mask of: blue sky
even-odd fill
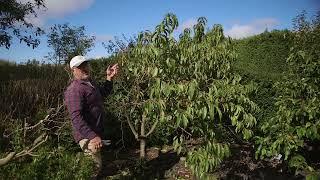
[[[30,21],[43,28],[47,29],[54,24],[70,23],[70,25],[78,26],[85,25],[87,34],[96,36],[96,42],[94,46],[87,56],[93,58],[98,57],[107,56],[107,52],[100,43],[111,39],[115,36],[120,36],[124,34],[128,36],[136,34],[141,31],[146,30],[152,30],[161,21],[165,14],[170,12],[177,15],[179,22],[179,27],[177,31],[181,31],[186,27],[192,27],[198,17],[203,16],[207,18],[209,27],[217,23],[223,25],[225,33],[230,36],[236,38],[241,38],[260,33],[264,31],[266,27],[270,30],[275,29],[290,29],[292,26],[292,19],[304,10],[310,15],[314,15],[320,8],[320,0],[226,0],[222,1],[212,0],[142,0],[118,0],[114,1],[106,0],[46,0],[47,4],[47,11],[38,11],[38,18],[29,18]],[[43,36],[39,47],[35,49],[29,48],[24,44],[20,44],[15,37],[12,45],[9,50],[0,46],[0,59],[4,59],[12,61],[21,62],[34,58],[40,60],[51,51],[47,46],[47,41],[46,36]],[[28,0],[19,0],[23,2]]]

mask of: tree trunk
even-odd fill
[[[145,150],[146,142],[144,138],[143,138],[141,139],[140,140],[140,159],[145,159]]]
[[[140,136],[139,141],[140,139],[140,159],[144,159],[145,157],[145,148],[146,144],[145,129],[145,118],[146,118],[144,114],[142,116]]]

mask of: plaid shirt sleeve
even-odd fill
[[[99,89],[102,96],[105,97],[111,94],[111,92],[113,88],[113,83],[110,81],[106,80],[104,83],[100,84],[99,85]]]
[[[67,91],[65,94],[65,102],[70,116],[72,121],[73,128],[80,133],[83,137],[88,139],[90,140],[97,136],[97,135],[88,125],[84,119],[82,114],[83,110],[83,97],[79,88],[77,88],[73,87],[68,90]]]

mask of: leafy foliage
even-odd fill
[[[34,0],[28,1],[24,3],[20,1],[16,0],[1,0],[0,3],[0,47],[5,47],[9,49],[12,42],[12,37],[13,35],[20,39],[20,42],[23,42],[30,46],[34,48],[39,45],[40,41],[34,36],[38,36],[44,33],[39,27],[35,28],[33,24],[26,20],[28,16],[37,16],[36,11],[42,7],[46,7],[43,0]]]
[[[285,59],[289,56],[290,50],[293,44],[293,33],[288,30],[274,30],[270,32],[266,31],[258,35],[253,36],[243,39],[239,40],[235,40],[236,47],[236,51],[238,55],[239,60],[234,62],[234,69],[240,74],[247,77],[251,80],[275,81],[281,79],[283,73],[284,73],[288,70],[287,65]]]
[[[48,35],[48,47],[53,49],[51,50],[53,50],[52,54],[49,54],[49,58],[54,62],[59,64],[64,63],[68,63],[71,59],[73,57],[77,55],[84,55],[91,50],[89,49],[94,46],[94,42],[95,38],[94,36],[89,36],[85,35],[85,28],[84,26],[78,27],[70,27],[69,24],[57,25],[57,24],[52,27],[51,26],[51,31]]]
[[[255,131],[255,136],[259,136],[261,132],[259,131],[264,122],[268,122],[276,114],[277,110],[274,104],[276,101],[275,96],[278,90],[272,85],[277,81],[281,80],[288,71],[288,67],[286,60],[290,53],[290,49],[293,45],[293,41],[294,33],[288,30],[273,30],[270,32],[266,31],[258,35],[239,40],[235,40],[235,46],[238,56],[238,60],[233,63],[233,70],[240,74],[243,78],[244,81],[249,82],[253,81],[257,86],[256,92],[249,97],[261,108],[254,115],[257,120],[258,131]]]
[[[290,158],[292,154],[297,152],[304,146],[305,142],[309,140],[311,141],[320,139],[320,123],[319,119],[320,115],[320,96],[319,92],[320,72],[319,46],[320,34],[320,19],[319,13],[310,24],[307,20],[305,14],[301,14],[295,19],[294,44],[290,51],[290,55],[287,59],[289,70],[283,81],[277,82],[275,86],[277,93],[276,103],[277,111],[274,117],[268,121],[264,122],[261,128],[263,135],[257,137],[257,142],[259,146],[257,150],[257,156],[264,157],[269,157],[280,153],[285,155],[285,159]]]
[[[199,176],[200,180],[208,176],[203,172],[213,172],[214,169],[220,165],[225,157],[229,157],[230,153],[229,146],[226,144],[214,143],[208,142],[208,143],[205,147],[201,147],[194,151],[189,152],[187,157],[188,163],[195,174]]]
[[[319,79],[320,75],[319,52],[319,15],[311,22],[307,21],[304,14],[297,16],[294,31],[274,31],[240,40],[233,40],[224,36],[221,25],[215,25],[211,28],[207,28],[205,18],[199,18],[197,24],[191,29],[187,29],[176,39],[174,35],[179,23],[175,15],[169,13],[154,30],[142,32],[138,37],[124,42],[118,41],[103,46],[114,50],[111,57],[90,63],[96,80],[104,79],[104,68],[111,64],[118,62],[122,67],[116,80],[114,94],[105,104],[111,115],[116,115],[120,122],[107,126],[114,128],[107,133],[114,138],[119,131],[119,125],[126,121],[130,127],[124,127],[125,132],[130,128],[141,147],[141,153],[146,149],[146,142],[162,145],[172,143],[173,149],[182,156],[186,156],[186,162],[198,178],[203,179],[231,155],[229,145],[241,142],[256,143],[256,158],[272,157],[279,154],[283,155],[290,168],[296,169],[296,174],[302,174],[308,179],[316,179],[319,175],[315,166],[305,157],[303,152],[308,143],[319,140],[319,111]],[[10,138],[0,138],[0,151],[14,150],[18,151],[23,149],[38,132],[26,137],[22,131],[24,121],[30,124],[36,124],[45,114],[45,109],[60,101],[62,91],[68,78],[61,66],[52,66],[31,62],[24,66],[0,62],[1,83],[0,87],[3,102],[0,115],[8,119],[5,123],[0,124],[0,134],[11,134]],[[38,157],[26,157],[1,169],[0,179],[4,176],[18,179],[35,177],[40,179],[67,178],[85,179],[91,174],[90,163],[76,153],[81,150],[72,143],[69,126],[58,134],[59,138],[52,136],[48,145],[40,148]],[[61,60],[66,60],[74,53],[79,53],[82,47],[85,54],[91,46],[77,47],[68,43],[73,35],[69,31],[79,32],[85,30],[57,24],[54,31],[55,43],[63,42],[68,46]],[[143,174],[145,163],[142,159],[136,173]],[[131,141],[132,136],[124,139],[121,131],[122,140]],[[66,37],[59,40],[62,30]],[[62,47],[55,44],[55,51]],[[292,47],[289,52],[288,47]]]
[[[127,120],[138,140],[147,137],[158,124],[166,124],[169,129],[176,134],[173,142],[178,153],[185,152],[188,138],[203,138],[203,144],[187,157],[192,157],[205,152],[203,148],[212,154],[205,159],[211,168],[217,166],[220,161],[215,161],[210,158],[221,159],[230,153],[215,153],[215,146],[220,147],[219,142],[223,141],[225,136],[217,133],[224,130],[241,133],[244,139],[249,139],[253,133],[251,129],[257,123],[251,112],[257,111],[257,106],[247,97],[254,89],[253,84],[241,85],[241,76],[231,73],[231,62],[237,58],[230,38],[224,37],[222,27],[218,24],[206,32],[206,18],[199,18],[193,30],[194,36],[190,29],[186,29],[180,36],[178,41],[173,38],[173,31],[179,26],[175,15],[169,13],[164,19],[161,24],[156,27],[154,32],[147,31],[140,34],[137,43],[132,47],[116,54],[123,69],[122,76],[118,81],[118,87],[115,91],[112,101],[116,103],[114,111],[119,117]],[[206,163],[200,163],[196,160],[189,160],[198,174],[205,173],[213,169],[200,167]],[[218,149],[222,152],[228,149],[226,143]],[[138,129],[142,130],[140,134],[136,133]],[[144,128],[150,129],[147,134]]]
[[[92,176],[94,169],[93,170],[94,165],[92,161],[89,157],[84,156],[83,153],[71,153],[62,147],[58,148],[55,148],[48,146],[42,148],[38,153],[38,157],[34,157],[33,159],[27,158],[18,163],[13,163],[1,168],[0,171],[0,178],[3,179],[88,179]]]

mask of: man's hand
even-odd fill
[[[116,64],[112,65],[114,66],[109,66],[106,71],[107,80],[110,81],[111,81],[114,76],[118,73],[118,69],[119,69],[118,63]]]
[[[98,136],[97,136],[91,140],[90,141],[88,147],[90,150],[91,148],[91,151],[95,152],[99,150],[102,146],[102,141],[100,137]]]

